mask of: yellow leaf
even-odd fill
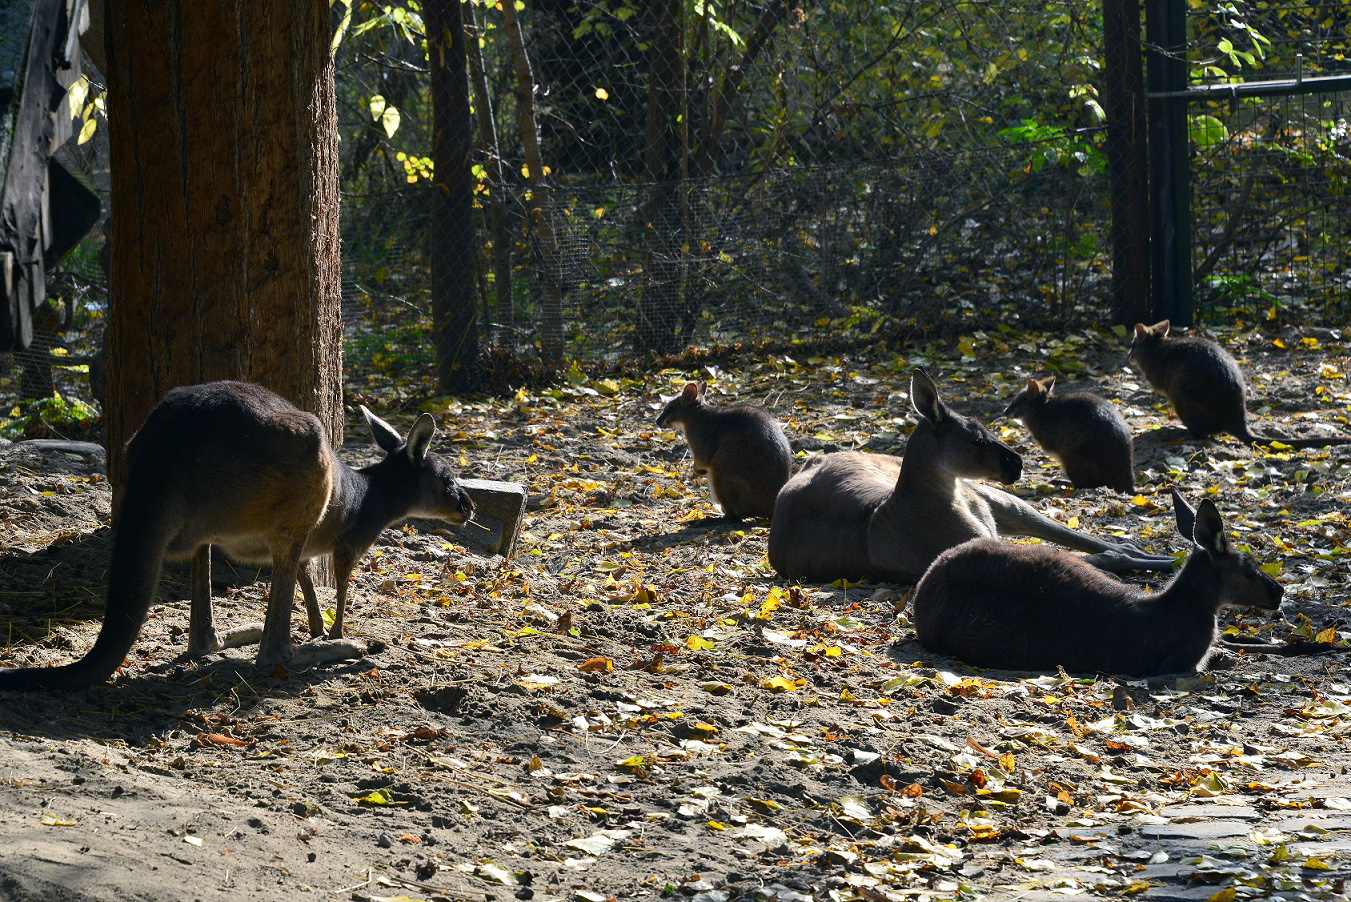
[[[596,98],[603,101],[609,99],[609,94],[604,88],[598,87],[595,90],[595,94]]]
[[[776,691],[791,691],[803,688],[806,684],[806,679],[797,679],[781,676],[777,676],[761,681],[760,687]]]
[[[41,818],[41,824],[45,826],[50,826],[67,827],[76,825],[76,821],[56,817],[52,815],[43,815]]]
[[[714,648],[715,644],[713,641],[697,635],[690,635],[685,642],[687,649],[693,651],[710,650]]]
[[[649,762],[645,756],[641,755],[635,755],[616,762],[616,766],[629,769],[640,769],[648,766]]]
[[[1007,752],[999,757],[998,762],[1002,770],[1006,773],[1013,773],[1015,769],[1015,760],[1014,756],[1011,752]]]
[[[594,657],[584,661],[579,664],[579,669],[584,672],[601,672],[608,673],[613,671],[613,663],[610,659],[603,657]]]

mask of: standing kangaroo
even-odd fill
[[[1094,553],[1088,560],[1105,569],[1171,570],[1172,557],[1147,555],[1128,543],[1113,543],[1076,532],[1044,516],[1022,500],[1006,492],[968,479],[994,479],[1009,485],[1021,476],[1021,458],[973,418],[956,412],[943,403],[931,378],[920,368],[912,373],[911,400],[920,421],[910,436],[902,457],[858,452],[838,452],[812,457],[779,493],[767,546],[770,564],[785,577],[814,581],[867,578],[880,581],[915,582],[941,553],[972,538],[996,538],[1004,533],[1032,536]]]
[[[1221,432],[1231,434],[1246,442],[1267,445],[1277,441],[1293,448],[1312,448],[1351,444],[1351,436],[1292,438],[1256,434],[1251,431],[1246,406],[1247,387],[1241,371],[1233,357],[1218,344],[1202,336],[1170,336],[1170,321],[1164,320],[1153,325],[1137,324],[1128,357],[1155,389],[1165,395],[1185,427],[1195,437],[1204,439]]]
[[[792,453],[782,427],[768,412],[751,405],[718,406],[706,401],[704,385],[691,382],[665,406],[656,423],[662,427],[674,425],[682,430],[693,457],[696,474],[707,475],[711,499],[729,520],[772,516],[778,492],[790,477]]]
[[[1130,493],[1134,491],[1133,460],[1133,441],[1129,426],[1111,402],[1089,392],[1054,393],[1055,376],[1042,380],[1030,379],[1025,387],[1010,401],[1004,413],[1007,417],[1020,419],[1045,450],[1059,460],[1074,487],[1082,489],[1105,486],[1119,492]]]
[[[973,540],[943,553],[924,576],[913,595],[913,618],[918,640],[927,648],[977,666],[1017,670],[1049,670],[1059,666],[1073,672],[1097,672],[1146,677],[1204,668],[1217,634],[1216,614],[1224,605],[1279,610],[1283,591],[1277,582],[1258,568],[1251,555],[1232,549],[1213,501],[1204,498],[1195,512],[1174,489],[1174,507],[1178,530],[1195,544],[1180,572],[1159,593],[1146,593],[1111,577],[1056,548],[1004,544],[986,539]]]
[[[436,428],[430,415],[420,415],[405,440],[394,428],[361,407],[376,443],[387,453],[383,461],[357,470],[339,462],[318,419],[258,384],[223,381],[173,389],[158,403],[126,447],[127,475],[114,536],[104,623],[92,648],[82,659],[68,665],[0,670],[0,689],[62,689],[83,687],[108,679],[122,663],[140,631],[152,604],[164,558],[193,558],[188,655],[197,656],[261,639],[257,666],[298,665],[360,656],[363,646],[341,640],[347,588],[352,568],[386,526],[410,516],[434,517],[458,524],[471,519],[475,506],[443,461],[427,450]],[[272,585],[264,624],[217,634],[211,613],[210,545],[243,563],[271,563]],[[324,635],[323,620],[305,562],[332,553],[338,582],[334,621],[325,640],[291,646],[290,622],[297,580],[304,595],[312,636]]]

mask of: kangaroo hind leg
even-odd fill
[[[224,632],[218,632],[215,626],[213,613],[211,571],[211,545],[203,544],[195,551],[193,557],[187,658],[199,658],[223,649],[258,643],[263,632],[261,623],[238,627]]]

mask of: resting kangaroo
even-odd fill
[[[74,689],[109,679],[129,652],[152,605],[164,558],[193,558],[188,654],[193,657],[261,639],[257,666],[296,665],[360,656],[364,648],[341,639],[348,581],[353,567],[385,527],[408,516],[427,516],[461,524],[472,517],[474,505],[446,464],[428,450],[436,426],[429,415],[420,415],[405,441],[393,427],[361,408],[377,444],[387,453],[383,461],[356,471],[338,460],[318,419],[259,385],[226,381],[171,389],[156,406],[127,445],[127,475],[114,537],[104,622],[92,649],[80,660],[63,666],[0,670],[0,689]],[[217,634],[211,608],[210,547],[213,543],[239,562],[272,564],[272,584],[264,625]],[[323,620],[306,565],[309,558],[332,553],[338,582],[334,621],[325,640],[292,648],[289,628],[297,580],[305,597],[311,634],[324,635]]]
[[[993,487],[966,480],[988,478],[1010,485],[1021,476],[1021,458],[971,417],[957,413],[943,403],[931,378],[920,368],[912,374],[911,400],[920,421],[910,436],[902,457],[856,452],[838,452],[812,457],[779,493],[768,542],[768,561],[783,576],[812,581],[831,581],[839,578],[915,582],[940,553],[969,539],[1014,534],[1033,536],[1095,553],[1089,560],[1104,569],[1171,570],[1172,557],[1147,555],[1127,543],[1113,543],[1076,532],[1044,516],[1021,499]]]
[[[696,473],[707,475],[711,499],[729,520],[772,516],[777,493],[791,475],[792,453],[782,427],[767,411],[751,405],[716,406],[705,400],[705,386],[691,382],[686,384],[682,392],[669,402],[657,419],[657,426],[678,426],[683,432],[693,457]]]
[[[1055,376],[1043,380],[1029,379],[1026,386],[1010,401],[1004,413],[1007,417],[1020,419],[1045,450],[1059,460],[1075,488],[1107,487],[1119,492],[1134,492],[1133,461],[1133,440],[1129,426],[1111,402],[1087,391],[1054,393]]]
[[[1221,432],[1232,434],[1245,442],[1267,445],[1277,441],[1293,448],[1312,448],[1351,444],[1351,436],[1292,438],[1256,434],[1251,431],[1246,406],[1247,387],[1242,373],[1233,357],[1215,342],[1200,336],[1170,336],[1170,321],[1164,320],[1153,325],[1137,324],[1128,357],[1155,389],[1165,395],[1185,427],[1195,437],[1204,439]]]
[[[925,574],[913,596],[913,621],[919,641],[931,650],[977,666],[1018,670],[1049,670],[1059,666],[1074,672],[1099,672],[1145,677],[1204,668],[1217,634],[1216,614],[1224,605],[1279,610],[1283,591],[1277,582],[1258,568],[1251,555],[1232,549],[1213,501],[1203,499],[1195,512],[1174,489],[1174,507],[1178,530],[1196,543],[1181,570],[1162,591],[1150,594],[1120,582],[1057,548],[1011,545],[985,539],[972,540],[944,553]]]

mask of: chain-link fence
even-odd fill
[[[938,3],[891,8],[843,3],[805,9],[777,2],[677,9],[678,38],[657,41],[663,3],[629,8],[598,2],[529,4],[521,22],[535,84],[533,119],[522,125],[516,63],[500,14],[493,7],[472,7],[481,51],[476,86],[479,253],[462,270],[478,284],[482,332],[488,346],[509,356],[536,355],[547,303],[562,305],[566,359],[596,365],[699,347],[860,340],[1022,318],[1031,325],[1097,319],[1108,295],[1107,206],[1096,95],[1101,28],[1097,13],[1080,5]],[[426,253],[438,243],[422,232],[433,181],[425,166],[431,113],[415,79],[418,62],[396,30],[373,28],[347,42],[342,62],[345,156],[344,254],[349,308],[364,318],[398,310],[405,340],[419,315],[430,310]],[[530,131],[538,133],[550,204],[541,212],[526,160]],[[374,347],[386,366],[429,361],[430,326],[423,316],[422,349]],[[396,97],[401,123],[391,136],[383,119]],[[552,244],[541,239],[540,216],[550,217]]]
[[[447,247],[472,249],[450,261],[462,284],[472,284],[483,355],[475,365],[496,385],[527,378],[547,351],[549,316],[560,318],[561,361],[596,368],[698,348],[837,346],[921,333],[949,334],[1013,321],[1032,327],[1108,321],[1112,310],[1107,128],[1102,124],[1103,26],[1099,7],[1073,3],[794,4],[772,1],[688,5],[664,0],[538,0],[520,11],[518,49],[499,6],[475,1],[459,7],[470,33],[467,69],[474,127],[472,241],[448,241],[431,227],[433,120],[423,22],[415,10],[357,5],[337,50],[343,204],[344,305],[349,383],[392,380],[433,389],[432,263]],[[1348,280],[1348,154],[1346,93],[1287,98],[1222,97],[1192,108],[1194,269],[1203,309],[1255,308],[1345,314]],[[1346,10],[1340,5],[1245,8],[1226,3],[1221,12],[1191,8],[1188,53],[1195,78],[1315,76],[1345,71]],[[92,353],[102,298],[96,240],[68,263],[74,311],[36,349]],[[21,360],[0,375],[0,400],[11,406],[39,374]],[[79,370],[55,368],[56,389],[71,397],[89,397]],[[540,163],[532,173],[528,160],[536,138]],[[526,63],[531,90],[520,91]]]

